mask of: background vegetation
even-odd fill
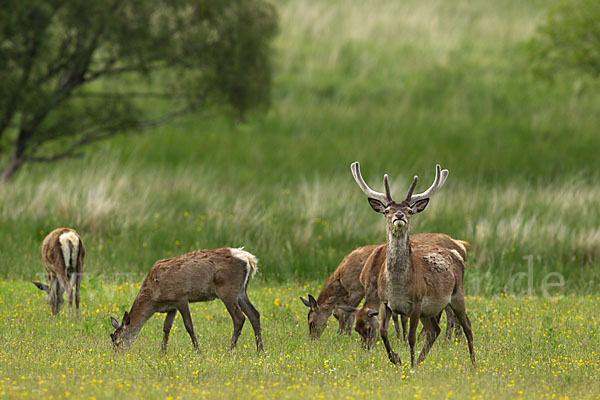
[[[525,256],[533,255],[536,286],[547,271],[559,271],[567,280],[566,291],[595,291],[599,286],[593,274],[600,250],[598,189],[600,101],[599,83],[591,78],[558,79],[552,84],[532,74],[531,42],[550,5],[546,2],[412,2],[392,3],[374,0],[336,4],[314,1],[289,1],[278,4],[281,31],[276,41],[273,107],[267,115],[251,115],[245,123],[234,124],[210,111],[191,115],[142,136],[124,136],[93,148],[84,159],[55,164],[27,166],[11,183],[0,188],[1,275],[28,279],[40,271],[39,248],[43,236],[58,225],[77,228],[89,248],[86,269],[91,275],[147,271],[154,261],[198,248],[244,246],[261,259],[260,280],[322,279],[356,246],[383,241],[384,221],[373,213],[352,179],[348,164],[359,159],[366,179],[374,187],[380,187],[383,173],[390,174],[393,192],[401,196],[415,173],[421,177],[421,189],[432,181],[436,162],[452,171],[446,187],[434,197],[426,213],[413,220],[413,232],[444,232],[473,243],[467,281],[478,294],[500,293],[512,273],[526,270]],[[161,107],[153,98],[147,107]]]

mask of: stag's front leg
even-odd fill
[[[379,332],[387,352],[389,360],[394,364],[398,364],[401,363],[400,357],[393,350],[388,337],[388,326],[392,312],[384,302],[381,313],[381,317],[382,319]]]
[[[163,339],[162,348],[161,350],[163,354],[166,353],[167,346],[169,338],[171,328],[177,312],[175,309],[168,312],[164,321],[163,330],[164,334]]]
[[[422,304],[418,303],[413,305],[413,309],[411,310],[410,319],[410,325],[408,339],[410,349],[411,359],[411,367],[415,368],[414,367],[415,363],[415,354],[414,349],[416,341],[416,333],[419,321],[420,315],[420,308]]]

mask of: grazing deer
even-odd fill
[[[374,250],[366,261],[360,276],[360,281],[365,290],[365,301],[361,308],[349,306],[340,306],[343,311],[350,313],[356,313],[355,329],[361,337],[364,347],[369,348],[376,342],[379,330],[379,322],[378,318],[380,305],[380,300],[378,292],[378,276],[386,258],[386,244],[382,244]],[[410,237],[411,248],[439,246],[457,253],[462,259],[466,261],[466,249],[470,246],[468,242],[453,239],[445,234],[418,234]],[[445,306],[447,320],[446,333],[446,340],[452,339],[453,330],[456,336],[460,336],[460,328],[451,307]],[[438,324],[441,317],[441,312],[435,317]]]
[[[317,299],[309,293],[308,300],[300,297],[303,304],[309,308],[308,317],[309,332],[312,339],[318,339],[326,326],[328,318],[333,312],[339,323],[339,334],[350,334],[353,325],[354,313],[343,311],[337,306],[344,305],[356,307],[364,297],[364,289],[360,282],[359,277],[365,261],[377,245],[368,245],[356,249],[346,256],[326,281]],[[399,326],[397,316],[393,316],[398,336],[400,336]]]
[[[225,305],[232,318],[234,327],[231,343],[231,349],[235,348],[245,321],[244,313],[249,318],[254,330],[258,353],[263,351],[259,313],[250,302],[247,295],[247,288],[250,278],[257,271],[257,258],[249,252],[235,248],[222,248],[211,250],[198,250],[177,257],[156,262],[144,280],[129,312],[125,312],[120,325],[115,318],[111,317],[111,323],[115,330],[111,335],[112,342],[117,347],[132,343],[135,339],[148,319],[155,313],[167,313],[164,321],[162,351],[166,351],[170,332],[177,310],[181,314],[187,331],[196,350],[198,349],[198,343],[194,332],[189,303],[211,301],[218,297]]]
[[[463,289],[464,261],[457,252],[437,246],[424,247],[420,248],[411,246],[409,238],[409,224],[412,216],[425,210],[431,196],[444,185],[448,174],[447,170],[440,171],[440,166],[436,165],[436,176],[432,185],[423,193],[413,194],[418,179],[415,175],[406,197],[400,204],[392,200],[387,173],[384,177],[385,194],[372,190],[361,176],[359,162],[351,164],[352,173],[357,184],[368,197],[369,204],[375,211],[384,215],[386,219],[386,228],[387,244],[384,263],[377,276],[377,292],[382,303],[380,333],[391,363],[400,363],[400,358],[391,347],[387,333],[387,327],[392,311],[406,316],[410,318],[410,328],[408,338],[411,356],[411,366],[415,365],[414,347],[418,322],[420,319],[427,332],[427,339],[416,363],[422,363],[440,332],[435,316],[448,305],[452,308],[466,336],[472,364],[476,365],[471,325],[466,313]]]
[[[42,261],[46,272],[49,285],[44,284],[40,282],[32,282],[37,288],[47,293],[47,301],[51,308],[52,314],[57,315],[64,301],[62,293],[66,292],[69,305],[69,313],[72,315],[73,292],[75,292],[75,303],[77,315],[79,313],[80,297],[80,288],[84,265],[85,249],[84,245],[80,237],[75,230],[68,228],[59,228],[54,230],[49,234],[45,238],[42,245]]]

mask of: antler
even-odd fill
[[[387,173],[384,177],[384,185],[386,193],[377,192],[373,190],[367,185],[362,177],[360,170],[360,165],[357,161],[351,164],[351,168],[352,174],[356,182],[361,189],[368,197],[373,198],[388,204],[392,202]]]
[[[419,177],[415,176],[413,182],[410,187],[405,201],[408,201],[409,203],[413,203],[419,200],[427,198],[434,194],[438,190],[444,185],[449,173],[448,169],[441,170],[440,164],[436,164],[436,175],[433,184],[425,191],[421,193],[413,195],[413,192]]]

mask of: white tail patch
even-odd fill
[[[235,257],[245,262],[247,267],[247,273],[245,281],[243,287],[245,287],[247,283],[250,276],[253,277],[257,270],[258,259],[252,254],[246,251],[241,248],[230,248],[231,254]]]
[[[450,252],[452,252],[457,258],[461,260],[464,265],[465,261],[464,259],[458,251],[454,249],[451,249]],[[462,246],[463,248],[465,247],[463,246]]]
[[[470,247],[470,243],[465,241],[452,239],[455,243],[458,246],[462,249],[465,254],[467,254],[467,248]],[[461,259],[463,258],[461,257],[460,257]]]
[[[59,240],[60,243],[66,270],[69,270],[76,265],[79,248],[79,239],[77,235],[73,232],[67,232],[60,235]],[[71,243],[72,247],[72,252],[70,248],[69,243]]]

